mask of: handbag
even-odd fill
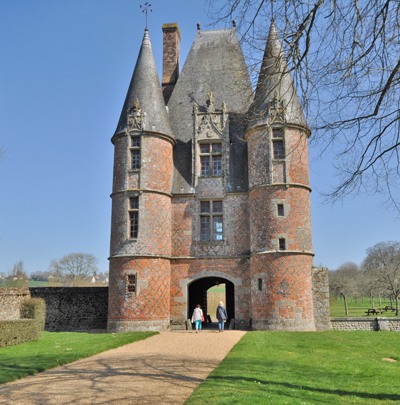
[[[205,320],[204,315],[202,315],[202,322],[206,321]]]

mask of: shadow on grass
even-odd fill
[[[353,396],[361,398],[372,399],[387,400],[396,401],[400,401],[400,395],[389,394],[379,393],[381,394],[364,393],[355,391],[337,390],[324,389],[309,387],[302,385],[280,382],[273,382],[264,380],[256,379],[258,383],[259,382],[265,386],[273,386],[284,387],[288,389],[295,389],[317,393],[321,393],[330,395],[347,396]],[[235,385],[236,384],[243,381],[254,383],[255,379],[254,378],[238,377],[216,376],[211,376],[207,378],[210,382],[220,380],[219,385],[223,380],[224,384],[232,381]]]

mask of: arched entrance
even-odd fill
[[[234,283],[225,278],[217,277],[204,277],[206,278],[201,278],[194,281],[188,285],[188,317],[191,318],[193,311],[197,304],[201,305],[206,320],[208,315],[216,315],[214,314],[209,314],[207,306],[207,290],[212,287],[221,284],[225,284],[225,301],[224,303],[226,307],[228,315],[227,326],[229,325],[231,319],[235,319],[235,304]]]

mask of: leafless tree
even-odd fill
[[[399,313],[400,278],[400,242],[381,242],[367,249],[367,256],[364,261],[363,266],[367,272],[369,272],[375,280],[376,285],[381,288],[385,288],[396,299],[396,317]]]
[[[345,312],[348,317],[347,296],[352,294],[357,291],[357,285],[358,267],[355,263],[351,262],[346,262],[340,266],[337,270],[329,272],[329,288],[332,293],[343,297],[345,306]]]
[[[49,269],[53,273],[55,278],[59,281],[74,286],[78,284],[86,277],[97,272],[98,270],[97,264],[98,260],[94,255],[85,253],[71,253],[58,260],[52,260]]]
[[[28,277],[24,269],[23,261],[21,260],[17,262],[16,262],[13,267],[9,272],[9,274],[7,278],[9,280],[9,284],[13,287],[22,287],[26,286],[28,281]]]
[[[205,0],[211,17],[216,21],[229,23],[235,18],[250,70],[256,75],[259,65],[272,16],[274,18],[281,38],[289,67],[310,126],[313,131],[313,142],[320,147],[321,154],[332,150],[336,156],[335,163],[339,181],[325,195],[327,201],[333,202],[352,193],[382,193],[384,206],[396,209],[400,215],[400,202],[396,198],[395,192],[400,182],[400,161],[399,157],[400,133],[400,2],[396,0],[314,0],[310,1],[288,0],[267,1],[263,0]]]

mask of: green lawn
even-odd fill
[[[0,347],[0,384],[33,374],[86,357],[133,342],[144,339],[157,333],[155,332],[136,332],[112,334],[93,334],[77,332],[44,332],[43,338],[38,341],[27,343],[20,345],[5,347]]]
[[[348,307],[349,317],[366,317],[365,311],[369,308],[372,308],[369,297],[364,297],[364,305],[360,298],[356,304],[355,300],[351,301],[349,297],[347,303]],[[335,297],[330,297],[330,317],[345,317],[345,307],[343,299],[338,301]],[[390,299],[381,300],[381,307],[377,298],[374,301],[374,308],[382,307],[383,308],[388,305],[390,305]],[[395,311],[388,311],[379,316],[391,317],[395,316]],[[371,317],[377,317],[375,315]]]
[[[352,332],[336,331],[316,332],[248,332],[223,361],[195,391],[185,404],[227,404],[255,405],[268,404],[358,404],[400,404],[400,333],[359,331]],[[397,360],[397,362],[382,361],[383,357]]]

